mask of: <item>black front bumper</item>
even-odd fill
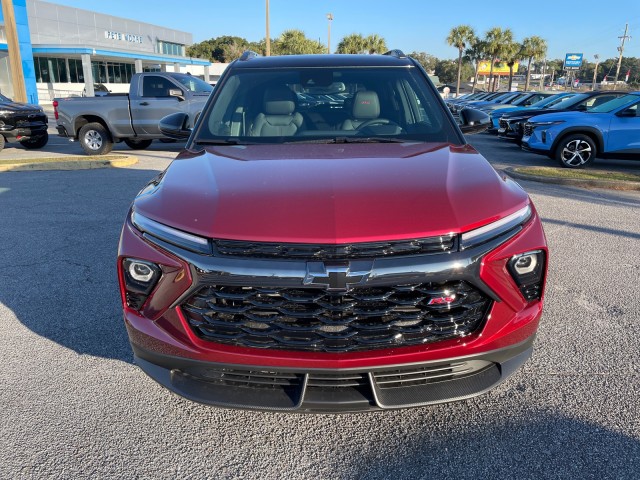
[[[25,127],[10,127],[0,128],[0,133],[4,136],[7,141],[11,142],[24,140],[28,140],[29,138],[38,137],[47,134],[47,124],[41,124]]]
[[[330,370],[218,364],[160,354],[148,351],[132,345],[136,362],[144,372],[166,388],[190,400],[220,407],[306,413],[352,412],[415,407],[471,398],[492,389],[520,367],[531,355],[534,335],[524,342],[517,345],[477,355],[429,362],[356,369],[334,369]]]

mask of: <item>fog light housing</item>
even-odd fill
[[[128,306],[136,310],[140,310],[158,281],[161,275],[161,270],[159,266],[153,263],[142,260],[130,258],[123,259],[123,266],[126,294],[126,302]]]
[[[545,268],[545,253],[540,249],[535,251],[527,252],[513,256],[508,263],[508,269],[518,286],[524,298],[529,301],[540,299],[542,294],[543,279]]]

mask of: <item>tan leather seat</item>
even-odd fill
[[[362,123],[379,118],[380,112],[380,105],[378,96],[375,91],[358,91],[353,98],[352,113],[352,119],[348,119],[343,122],[342,127],[343,130],[356,130]]]
[[[301,114],[295,111],[297,97],[288,87],[271,87],[265,91],[263,103],[263,113],[258,114],[255,119],[251,128],[250,136],[290,136],[295,135],[303,123],[303,118]]]

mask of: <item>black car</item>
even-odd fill
[[[542,108],[529,108],[506,113],[500,117],[499,124],[498,137],[510,139],[520,142],[523,136],[524,130],[524,124],[531,118],[538,115],[562,111],[587,111],[592,108],[607,102],[628,93],[621,91],[593,91],[579,94],[558,99],[558,102],[550,102]]]
[[[43,110],[40,106],[15,102],[8,98],[0,94],[0,152],[4,147],[6,142],[20,142],[25,148],[32,149],[36,149],[44,147],[48,141],[47,125],[48,121],[47,117]]]

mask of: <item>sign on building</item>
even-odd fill
[[[505,63],[501,62],[495,62],[493,69],[493,76],[507,76],[510,74],[510,70],[509,66]],[[491,61],[479,61],[478,74],[481,75],[489,75],[491,68]],[[519,64],[517,61],[513,66],[513,73],[515,74],[518,72]]]

